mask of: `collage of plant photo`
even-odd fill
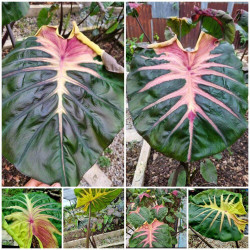
[[[95,248],[99,249],[110,248],[172,248],[192,249],[213,248],[222,249],[249,248],[248,225],[249,186],[248,180],[248,1],[224,0],[205,1],[149,1],[135,2],[127,0],[75,1],[9,1],[1,0],[2,32],[2,77],[1,90],[2,148],[1,224],[1,248]]]

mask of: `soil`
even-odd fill
[[[215,184],[209,183],[204,180],[199,171],[190,186],[248,186],[248,131],[246,131],[242,137],[234,144],[231,147],[232,155],[226,150],[222,152],[223,156],[221,160],[217,160],[212,157],[208,158],[213,162],[217,169],[218,177],[218,181],[217,185]],[[180,163],[173,159],[167,157],[160,153],[159,153],[152,149],[148,163],[145,175],[145,186],[167,186],[169,178],[171,174],[176,168]],[[202,160],[189,164],[189,169],[199,168],[200,163],[205,160]]]
[[[207,242],[211,244],[214,248],[225,248],[229,249],[233,248],[237,248],[236,245],[237,244],[233,241],[226,242],[222,242],[218,240],[214,240],[209,238],[207,238],[203,236]],[[199,239],[196,235],[189,235],[189,248],[209,248],[206,244]],[[248,244],[247,239],[245,239],[243,238],[242,240],[238,241],[239,247],[240,248],[248,248]]]
[[[132,184],[133,179],[137,163],[139,158],[140,152],[142,145],[142,141],[140,142],[135,142],[127,143],[126,146],[126,182],[127,186],[131,186]]]

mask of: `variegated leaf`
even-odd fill
[[[76,208],[82,207],[84,212],[88,213],[90,204],[91,204],[91,212],[96,212],[101,210],[108,206],[111,202],[113,200],[122,192],[122,189],[108,189],[102,188],[98,189],[94,188],[78,188],[74,190],[77,198],[77,203]]]
[[[134,56],[131,66],[131,71],[128,77],[127,86],[129,109],[136,129],[148,142],[154,149],[180,161],[195,161],[222,151],[232,144],[243,134],[247,127],[245,116],[247,108],[247,88],[244,84],[243,73],[241,69],[242,65],[240,61],[236,56],[232,46],[226,42],[220,42],[215,38],[202,32],[195,48],[192,52],[186,51],[175,37],[165,42],[151,45]]]
[[[137,209],[133,211],[130,211],[127,220],[128,218],[128,222],[132,224],[135,228],[137,228],[141,226],[146,222],[150,223],[154,220],[153,219],[152,215],[149,209],[145,207],[137,207]]]
[[[196,195],[191,199],[191,203],[189,205],[189,225],[198,232],[204,236],[210,238],[222,241],[237,241],[243,238],[243,232],[247,223],[247,221],[238,217],[246,214],[246,212],[242,202],[242,195],[238,193],[235,193],[223,190],[219,190],[211,189],[202,192]]]
[[[151,211],[152,211],[153,217],[159,219],[157,220],[162,221],[167,214],[168,212],[168,208],[163,205],[157,205],[153,207]]]
[[[3,226],[6,231],[10,233],[14,238],[21,248],[30,248],[34,236],[37,240],[41,248],[58,248],[58,242],[55,234],[60,235],[62,234],[53,224],[51,220],[57,220],[61,221],[61,218],[56,217],[48,214],[52,211],[57,211],[57,214],[61,214],[61,209],[57,208],[58,204],[54,202],[52,203],[47,203],[46,201],[51,198],[47,195],[42,198],[34,193],[28,194],[23,194],[22,198],[19,194],[19,199],[15,199],[11,200],[17,205],[2,206],[5,211],[7,209],[18,210],[18,212],[13,212],[4,216]],[[52,204],[57,206],[55,208],[50,208]],[[30,199],[29,195],[32,196]]]
[[[166,224],[155,219],[152,223],[149,223],[145,222],[141,227],[136,230],[135,231],[131,238],[130,237],[129,244],[130,248],[168,248],[172,247],[173,241],[172,237],[170,232],[172,231],[170,227]]]
[[[3,83],[3,120],[3,154],[19,171],[28,176],[48,184],[59,182],[65,186],[77,186],[82,177],[94,164],[102,152],[112,141],[123,125],[123,74],[118,74],[107,71],[105,67],[113,71],[120,71],[119,66],[115,65],[114,59],[85,37],[74,23],[74,27],[68,39],[61,38],[55,27],[43,26],[34,37],[29,37],[20,43],[4,58],[2,71]]]

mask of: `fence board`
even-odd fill
[[[153,21],[153,32],[154,36],[156,33],[159,37],[159,38],[158,42],[162,42],[166,40],[165,37],[164,33],[165,31],[166,23],[166,19],[160,18],[156,18],[152,19]]]
[[[226,12],[227,10],[228,3],[226,2],[209,2],[208,4],[208,8],[219,10],[222,10]]]
[[[142,5],[139,16],[138,18],[145,32],[151,40],[152,29],[151,31],[151,22],[152,16],[151,5]],[[127,38],[137,37],[138,38],[143,33],[141,30],[139,25],[134,17],[128,16],[127,17],[127,22],[126,20],[127,26]],[[147,39],[144,37],[143,41],[147,43]]]

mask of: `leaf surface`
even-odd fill
[[[132,236],[129,241],[129,246],[132,248],[161,248],[172,247],[172,238],[170,233],[170,229],[168,225],[155,219],[151,224],[145,222],[145,224],[136,230]]]
[[[235,193],[223,190],[219,190],[211,189],[202,192],[194,196],[189,206],[189,225],[195,229],[199,233],[206,237],[222,241],[224,242],[229,241],[237,241],[243,238],[243,232],[247,223],[247,221],[239,218],[239,215],[245,215],[246,213],[245,209],[242,202],[242,195],[238,193]]]
[[[62,220],[57,217],[48,214],[52,210],[56,210],[59,215],[62,211],[58,208],[48,208],[52,203],[46,203],[46,198],[42,198],[45,202],[38,204],[42,199],[33,199],[39,197],[35,195],[31,199],[27,194],[23,194],[23,199],[16,200],[18,205],[4,207],[4,209],[11,209],[18,210],[18,212],[12,212],[3,218],[8,222],[6,228],[7,232],[14,233],[15,237],[16,237],[20,247],[27,248],[31,247],[32,240],[35,235],[38,241],[41,248],[58,248],[58,242],[55,234],[61,235],[61,233],[53,224],[50,220]],[[51,199],[48,195],[47,198]]]
[[[152,211],[153,217],[160,221],[162,221],[167,214],[168,212],[167,206],[166,208],[164,205],[157,205],[153,207],[151,211]]]
[[[82,207],[84,211],[84,212],[88,213],[89,209],[89,205],[91,204],[91,212],[96,212],[101,210],[107,207],[111,202],[113,200],[122,192],[122,189],[108,189],[100,188],[102,189],[88,188],[78,188],[74,190],[74,191],[77,198],[77,203],[76,208]]]
[[[21,172],[26,175],[45,183],[51,184],[58,182],[65,186],[77,186],[87,170],[92,167],[102,152],[112,141],[123,125],[123,75],[107,71],[106,66],[111,68],[114,63],[106,53],[84,36],[75,25],[68,39],[64,39],[59,35],[55,27],[44,26],[40,29],[35,37],[30,37],[22,42],[4,58],[2,71],[3,75],[3,155]],[[101,61],[101,54],[108,61],[107,65]]]
[[[146,222],[150,223],[154,220],[153,219],[152,215],[149,209],[145,207],[137,207],[137,209],[133,211],[130,211],[128,217],[128,221],[136,228],[140,227],[141,226]]]
[[[20,19],[26,15],[30,7],[28,2],[2,2],[2,25],[6,25],[14,21],[16,21]]]
[[[244,116],[247,109],[247,88],[244,84],[243,73],[241,69],[242,64],[236,56],[232,46],[226,42],[220,42],[215,38],[202,32],[193,52],[185,51],[176,37],[162,43],[151,45],[134,56],[131,66],[131,70],[127,82],[127,91],[129,108],[135,127],[139,133],[154,149],[168,156],[184,162],[195,161],[220,152],[232,144],[243,134],[247,127],[247,123]]]

